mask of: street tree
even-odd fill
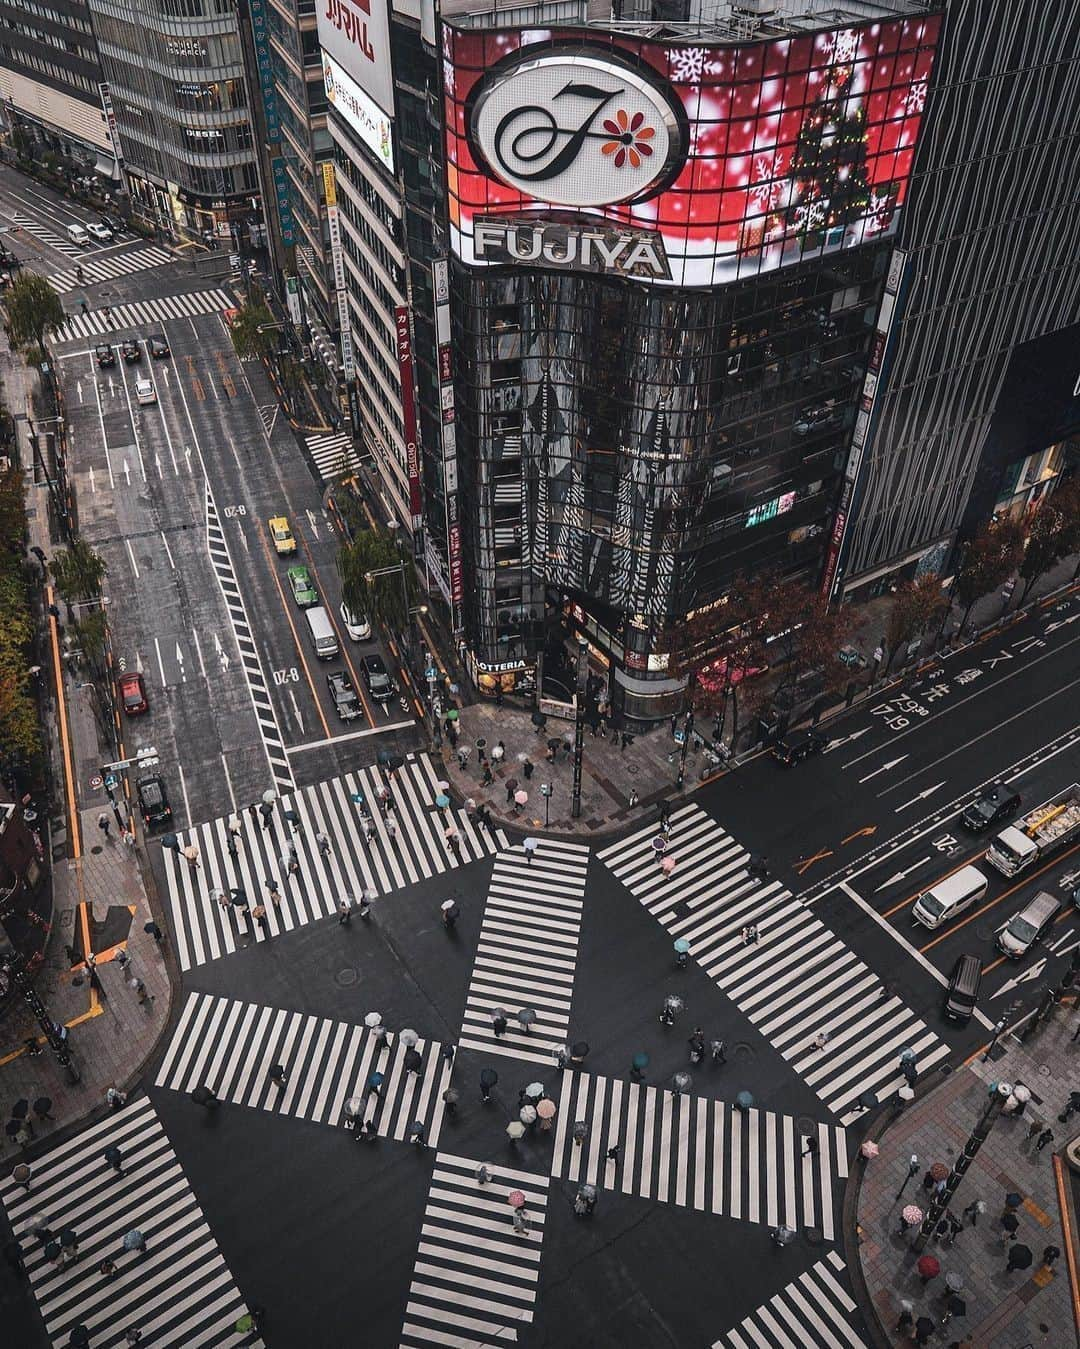
[[[5,548],[13,555],[21,558],[25,552],[27,527],[23,497],[23,476],[21,470],[11,466],[0,474],[0,540]]]
[[[849,671],[840,659],[840,650],[854,634],[860,624],[850,607],[829,608],[817,590],[801,582],[789,582],[778,576],[770,576],[755,581],[749,589],[748,600],[763,616],[769,661],[773,674],[768,702],[779,707],[796,703],[800,684],[813,675],[822,695],[839,689],[849,676]]]
[[[350,541],[342,544],[338,552],[337,563],[345,603],[354,613],[363,613],[375,618],[391,631],[404,632],[409,626],[409,610],[416,605],[416,581],[408,555],[393,540],[370,529],[358,529]]]
[[[107,573],[107,566],[99,554],[81,538],[76,538],[68,548],[54,552],[48,564],[50,572],[60,594],[71,604],[77,601],[93,599],[100,594],[102,581]]]
[[[1068,557],[1080,552],[1080,475],[1074,474],[1058,487],[1051,498],[1061,520],[1061,534],[1062,558]]]
[[[963,632],[974,604],[1007,581],[1019,565],[1023,551],[1023,537],[1021,528],[1008,516],[998,521],[987,524],[967,543],[956,571],[954,590],[955,598],[965,607],[959,631]]]
[[[7,330],[13,346],[28,352],[43,351],[46,336],[62,325],[66,318],[59,295],[44,277],[30,270],[21,270],[9,286],[5,298],[7,313]]]
[[[1064,517],[1059,513],[1055,498],[1048,498],[1041,503],[1032,520],[1018,573],[1024,582],[1019,601],[1022,605],[1034,584],[1065,556],[1067,539]]]
[[[231,335],[234,347],[241,358],[267,360],[276,349],[278,330],[272,313],[264,300],[254,296],[242,306],[232,320]]]
[[[890,653],[886,669],[891,666],[897,653],[901,648],[926,632],[942,615],[948,604],[939,577],[931,574],[900,584],[895,593],[886,628],[885,641]]]

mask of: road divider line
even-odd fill
[[[319,749],[331,744],[337,744],[347,741],[385,733],[401,729],[408,729],[414,726],[414,721],[399,721],[380,726],[373,726],[360,730],[337,735],[315,741],[309,741],[287,747],[286,754],[291,755],[305,752],[315,749]]]

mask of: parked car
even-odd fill
[[[101,368],[116,366],[116,356],[112,345],[100,344],[94,347],[94,354],[97,364]]]
[[[124,712],[130,716],[141,714],[148,710],[148,702],[143,675],[138,671],[128,671],[120,675],[118,682],[119,693]]]
[[[91,222],[86,227],[87,233],[96,241],[104,244],[113,241],[113,231],[105,222]]]
[[[160,775],[156,774],[136,780],[136,791],[140,810],[147,825],[165,822],[172,818],[172,810],[169,803],[164,781]]]
[[[156,401],[156,391],[152,380],[145,378],[136,379],[135,386],[136,398],[139,404],[144,405],[154,404]]]
[[[370,639],[371,635],[370,623],[363,614],[356,614],[349,610],[343,600],[339,610],[343,624],[350,639],[357,642]]]
[[[965,827],[974,832],[984,832],[1003,820],[1011,819],[1018,813],[1021,802],[1020,794],[1004,783],[997,782],[983,792],[963,810],[960,820]]]
[[[168,358],[171,353],[170,347],[166,339],[163,335],[156,335],[149,338],[149,348],[151,357],[155,359]]]
[[[296,542],[291,532],[287,518],[282,516],[268,518],[268,526],[274,548],[279,555],[287,555],[296,553]]]
[[[338,717],[346,721],[362,717],[362,711],[355,688],[346,672],[342,671],[334,671],[327,674],[327,683]]]
[[[309,570],[306,566],[298,564],[288,568],[287,578],[294,600],[299,607],[306,608],[318,604],[319,598],[310,576]]]
[[[139,363],[142,359],[142,348],[138,341],[131,339],[127,339],[122,342],[121,347],[121,352],[123,360],[127,364]]]
[[[389,701],[394,695],[395,689],[384,663],[379,655],[373,653],[363,657],[360,663],[361,672],[368,690],[373,699],[382,702]]]
[[[791,732],[778,742],[774,749],[774,755],[781,764],[788,768],[822,752],[827,744],[827,738],[819,732],[811,728]]]

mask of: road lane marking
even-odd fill
[[[140,579],[140,572],[136,562],[131,543],[129,538],[125,538],[125,544],[133,572],[136,580]]]
[[[860,784],[864,783],[868,781],[882,773],[887,771],[910,757],[907,753],[895,759],[888,761],[877,769],[858,780]]]
[[[193,817],[191,812],[185,777],[180,759],[178,756],[176,765],[178,771],[185,810],[186,822],[190,826]]]
[[[899,813],[929,796],[948,784],[944,781],[926,789],[907,802],[895,808],[893,813]]]
[[[158,638],[154,636],[154,645],[157,656],[162,687],[165,690],[168,686],[165,674],[161,650]]]
[[[400,721],[384,726],[374,726],[361,730],[335,735],[323,740],[305,742],[287,747],[286,753],[290,755],[301,753],[350,740],[369,737],[382,734],[400,729],[408,729],[414,726],[414,721]]]
[[[102,440],[109,475],[110,487],[115,489],[115,481],[111,459],[109,452],[108,439],[105,427],[102,403],[100,393],[100,387],[95,369],[92,381],[98,413]],[[88,353],[91,357],[92,369],[94,364],[92,353]]]
[[[176,567],[167,538],[165,534],[164,530],[160,530],[161,536],[169,562],[170,568],[175,571]]]

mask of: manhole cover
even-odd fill
[[[755,1050],[748,1042],[739,1042],[732,1047],[729,1054],[729,1058],[744,1062],[755,1056]]]
[[[1039,1065],[1038,1071],[1039,1075],[1044,1077],[1048,1077],[1052,1076],[1052,1070],[1050,1066],[1046,1064]]]
[[[356,970],[350,966],[340,971],[333,977],[336,984],[342,987],[346,987],[354,985],[357,981],[358,976]]]
[[[101,845],[93,845],[90,849],[91,854],[96,855],[101,853],[103,849]]]

